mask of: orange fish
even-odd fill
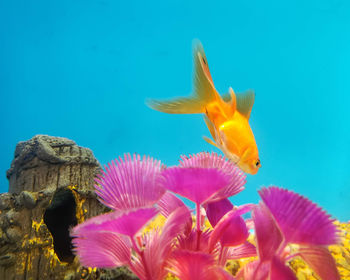
[[[207,142],[222,150],[226,157],[238,165],[245,173],[256,174],[261,165],[259,160],[258,151],[254,136],[248,121],[250,116],[255,97],[254,91],[249,90],[243,93],[237,94],[230,88],[228,94],[221,96],[215,88],[209,69],[207,60],[201,43],[196,41],[193,48],[195,72],[194,77],[194,93],[189,97],[182,97],[167,101],[148,100],[147,105],[155,110],[167,113],[176,114],[189,114],[204,113],[204,119],[212,137],[214,140],[204,137]]]

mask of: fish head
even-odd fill
[[[255,142],[254,136],[251,130],[247,121],[245,123],[242,119],[240,122],[234,121],[229,121],[222,125],[220,127],[219,131],[215,134],[216,138],[215,139],[218,147],[222,150],[226,157],[236,164],[241,170],[245,172],[253,175],[257,173],[261,165],[258,153],[258,149]]]
[[[243,172],[253,175],[255,175],[258,171],[261,166],[260,159],[257,157],[253,157],[249,159],[244,158],[240,158],[223,147],[219,147],[223,152],[226,157],[232,162],[236,164]]]
[[[239,162],[238,165],[245,173],[248,173],[252,175],[255,175],[258,171],[261,166],[260,160],[258,159],[257,159],[250,162],[244,162],[246,163]]]
[[[261,163],[257,152],[248,149],[243,155],[240,160],[237,164],[245,173],[248,173],[254,175],[256,174],[261,166]]]

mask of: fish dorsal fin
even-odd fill
[[[221,96],[222,101],[226,103],[226,106],[228,106],[231,114],[230,113],[230,117],[236,110],[236,106],[237,104],[236,99],[236,95],[232,88],[230,86],[229,91],[229,92],[222,95]]]
[[[193,45],[194,72],[193,82],[194,84],[194,95],[198,97],[201,100],[205,101],[207,104],[215,100],[217,95],[218,95],[213,83],[213,81],[210,73],[207,59],[202,45],[199,40],[194,40]]]
[[[242,93],[237,93],[236,96],[236,103],[237,111],[238,111],[248,119],[250,118],[251,111],[254,103],[255,98],[255,94],[253,90],[248,90]]]
[[[231,118],[233,115],[236,109],[236,98],[235,94],[232,89],[231,87],[229,92],[230,96],[230,101],[225,101],[218,93],[217,97],[217,101],[218,103],[223,116],[227,119]]]
[[[231,92],[227,93],[221,95],[222,99],[226,102],[231,102],[231,98],[232,98],[230,93]]]
[[[226,103],[229,103],[231,108],[232,108],[233,111],[236,111],[237,104],[237,100],[236,95],[232,88],[230,87],[229,89],[230,101],[226,101]]]

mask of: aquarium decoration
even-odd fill
[[[113,211],[92,218],[74,227],[71,232],[75,252],[79,257],[81,264],[87,267],[108,268],[127,266],[140,280],[173,279],[241,279],[250,280],[268,279],[272,280],[287,279],[297,279],[291,262],[301,260],[317,274],[321,280],[341,279],[335,261],[327,246],[340,243],[339,231],[334,220],[318,206],[306,198],[294,192],[274,186],[266,187],[258,190],[261,200],[258,204],[232,205],[229,198],[244,190],[246,175],[233,163],[222,156],[212,153],[203,152],[195,155],[182,156],[178,166],[167,167],[158,160],[144,156],[128,154],[108,164],[96,179],[95,190],[101,203],[109,207]],[[228,265],[231,260],[249,260],[233,274]],[[195,204],[194,210],[188,208],[181,198],[186,198]],[[164,222],[153,224],[160,219]]]
[[[100,169],[100,165],[90,149],[79,146],[73,141],[67,138],[42,135],[37,135],[30,139],[17,144],[12,163],[7,175],[9,182],[9,193],[0,193],[0,279],[61,279],[67,280],[80,279],[112,279],[122,274],[125,280],[137,279],[124,269],[118,269],[111,271],[92,269],[81,266],[73,254],[70,234],[70,229],[79,222],[110,210],[97,200],[94,190],[94,179]]]

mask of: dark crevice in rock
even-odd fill
[[[74,255],[72,251],[72,239],[69,233],[70,228],[77,225],[76,210],[76,202],[73,194],[71,190],[67,188],[59,188],[54,195],[51,203],[46,210],[44,214],[44,221],[51,234],[53,238],[55,252],[61,262],[66,262],[71,263],[74,259]]]

